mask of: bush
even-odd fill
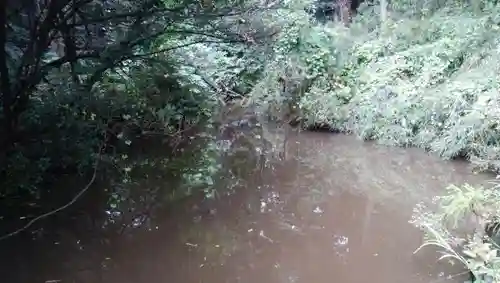
[[[121,169],[121,165],[124,161],[122,156],[131,155],[133,143],[144,134],[158,136],[160,140],[167,136],[172,140],[178,139],[177,135],[187,128],[204,123],[209,122],[214,109],[213,94],[202,90],[200,86],[190,83],[189,78],[173,68],[173,64],[160,58],[156,63],[147,65],[135,63],[128,66],[127,72],[109,74],[91,90],[82,90],[71,83],[66,83],[62,74],[58,74],[53,84],[41,85],[31,102],[31,107],[21,116],[19,129],[23,136],[11,151],[3,166],[6,175],[1,184],[3,195],[12,195],[27,194],[36,198],[63,174],[85,175],[92,171],[96,158],[101,158],[100,171]],[[98,154],[104,148],[102,156]]]

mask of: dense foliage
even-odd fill
[[[201,187],[206,196],[213,196],[212,186],[218,169],[217,149],[213,136],[217,133],[209,126],[221,124],[224,116],[219,110],[230,99],[249,98],[252,113],[284,122],[301,121],[304,127],[319,126],[355,134],[363,138],[400,146],[416,146],[430,150],[445,158],[467,157],[481,170],[499,170],[500,141],[498,88],[500,21],[500,8],[494,0],[470,1],[445,0],[425,1],[395,0],[388,5],[385,1],[369,1],[361,5],[351,19],[340,12],[343,22],[325,22],[313,12],[318,1],[299,0],[279,1],[174,1],[144,0],[138,1],[82,0],[34,1],[2,1],[0,8],[0,45],[4,50],[0,57],[1,87],[0,135],[2,176],[0,186],[0,198],[7,205],[3,214],[16,216],[26,210],[45,211],[79,192],[79,188],[54,189],[52,185],[63,175],[84,176],[97,172],[117,176],[107,195],[106,205],[114,209],[131,200],[131,194],[145,200],[145,195],[171,199],[177,195],[171,188],[182,187],[181,194],[191,193],[193,187]],[[143,178],[143,168],[159,169],[181,177],[177,184],[168,186],[151,186],[154,193],[135,187],[133,177]],[[146,141],[151,138],[163,145],[170,156],[142,160]],[[472,193],[453,198],[467,204],[476,199]],[[196,154],[176,151],[182,143],[191,145]],[[448,235],[446,230],[433,227],[439,233]]]
[[[266,65],[264,78],[253,92],[258,96],[277,101],[283,97],[277,77],[285,77],[290,85],[295,84],[295,89],[288,92],[299,105],[306,125],[324,124],[335,129],[354,133],[365,139],[371,139],[393,145],[422,147],[437,153],[445,158],[464,157],[470,158],[480,169],[498,170],[498,88],[497,66],[499,29],[498,6],[487,1],[469,6],[466,2],[448,1],[426,2],[430,7],[422,7],[396,0],[388,18],[381,26],[378,6],[362,5],[349,28],[333,24],[317,25],[308,20],[308,15],[300,10],[289,16],[294,18],[288,28],[282,32],[274,47],[275,59]]]
[[[432,151],[447,159],[464,157],[472,161],[478,170],[499,171],[499,122],[498,68],[500,28],[499,7],[495,1],[475,1],[470,3],[459,1],[393,1],[387,15],[382,17],[383,8],[377,5],[362,5],[349,27],[332,23],[318,26],[299,6],[291,13],[281,17],[291,19],[273,46],[273,59],[266,62],[262,77],[251,94],[279,119],[289,109],[283,102],[297,106],[305,127],[320,126],[355,134],[363,138],[397,146],[416,146]],[[492,188],[476,188],[466,185],[462,187],[450,186],[449,194],[435,199],[435,207],[418,205],[412,222],[427,233],[425,245],[436,245],[444,249],[443,259],[453,258],[464,264],[472,273],[476,282],[498,282],[498,255],[500,240],[498,236],[498,185],[494,184]],[[463,227],[474,229],[463,232]]]
[[[107,192],[111,208],[115,209],[120,201],[132,195],[131,188],[123,189],[125,183],[134,185],[131,177],[138,166],[161,165],[167,175],[180,178],[158,194],[160,199],[169,198],[174,188],[187,186],[186,193],[190,192],[192,186],[201,187],[210,196],[211,178],[215,171],[215,157],[208,145],[213,144],[210,129],[202,139],[204,146],[195,146],[190,154],[174,153],[193,137],[193,129],[212,124],[215,111],[225,96],[249,88],[244,84],[235,85],[235,77],[254,76],[249,68],[243,69],[239,51],[250,45],[265,47],[274,30],[265,28],[255,31],[254,23],[248,24],[244,19],[273,8],[273,4],[259,3],[251,1],[161,1],[157,0],[129,1],[73,0],[33,1],[3,1],[0,5],[0,45],[4,51],[0,57],[1,79],[0,142],[2,149],[0,157],[1,174],[0,195],[2,202],[2,220],[16,219],[27,214],[42,214],[82,195],[89,188],[60,184],[65,175],[75,184],[80,179],[95,181],[96,175],[112,177],[112,189]],[[154,153],[155,160],[136,160],[145,157],[148,140],[155,140],[155,148],[164,147],[163,161]]]

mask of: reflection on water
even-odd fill
[[[444,162],[420,150],[383,147],[358,141],[353,137],[310,132],[294,133],[288,132],[281,161],[241,175],[243,179],[236,182],[233,195],[220,194],[213,200],[201,202],[188,200],[155,217],[158,229],[137,234],[125,241],[120,241],[110,253],[108,268],[76,270],[70,268],[68,274],[58,274],[29,282],[40,282],[65,278],[63,282],[267,282],[407,282],[464,282],[461,265],[447,262],[437,263],[437,254],[431,248],[415,255],[414,251],[421,243],[421,233],[408,223],[414,204],[421,200],[428,201],[450,183],[479,183],[485,180],[484,176],[470,174],[466,164],[459,162]],[[61,264],[61,258],[38,263],[42,266],[57,266]],[[78,253],[65,254],[65,259],[84,256]],[[221,143],[227,152],[230,145],[226,142]],[[237,166],[250,163],[247,158]]]

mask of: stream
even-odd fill
[[[447,162],[420,149],[387,147],[368,142],[363,142],[351,136],[330,133],[304,132],[286,129],[286,142],[278,159],[252,170],[239,170],[252,162],[248,156],[240,158],[239,163],[229,162],[223,158],[219,162],[228,164],[233,173],[232,182],[217,182],[215,190],[223,192],[210,199],[201,201],[197,196],[181,201],[156,215],[153,224],[117,239],[111,239],[112,247],[104,249],[101,240],[97,239],[93,245],[81,246],[78,234],[66,237],[66,241],[48,243],[4,243],[0,257],[2,281],[15,283],[96,282],[136,283],[185,282],[249,282],[304,282],[313,283],[351,282],[404,283],[464,282],[468,277],[460,263],[437,261],[439,255],[433,248],[426,248],[414,255],[414,251],[422,244],[422,233],[408,223],[415,204],[421,201],[430,202],[434,196],[442,194],[448,184],[484,184],[491,176],[471,173],[468,163],[459,161]],[[166,183],[167,179],[157,178],[153,183]],[[78,264],[83,258],[87,264],[81,268]],[[151,181],[141,186],[152,187]]]

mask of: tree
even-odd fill
[[[60,173],[80,175],[95,171],[95,159],[106,159],[105,163],[113,163],[120,157],[110,145],[124,130],[124,123],[144,129],[168,132],[173,120],[180,123],[173,126],[183,127],[187,114],[198,115],[197,111],[211,112],[203,107],[211,94],[222,89],[215,83],[213,89],[198,87],[196,94],[190,82],[181,86],[177,71],[191,66],[180,66],[180,56],[175,51],[191,46],[224,46],[230,43],[234,47],[258,46],[275,30],[260,27],[246,20],[260,11],[270,9],[276,4],[257,1],[205,1],[191,0],[175,1],[153,0],[53,0],[49,1],[29,0],[16,1],[11,0],[0,3],[0,60],[1,82],[0,139],[1,197],[14,207],[28,210],[33,214],[42,214],[81,193],[74,190],[45,190]],[[34,212],[24,204],[30,202],[41,204]],[[12,194],[17,196],[23,193],[23,198],[8,198]],[[154,96],[162,96],[160,101],[149,99]],[[191,62],[192,67],[202,62]],[[54,202],[55,196],[63,200]]]
[[[103,0],[58,0],[48,1],[26,0],[21,2],[9,1],[0,3],[0,13],[5,16],[0,23],[0,45],[3,51],[0,57],[0,68],[2,75],[2,92],[1,101],[3,112],[2,122],[4,126],[3,143],[7,147],[19,138],[19,116],[29,107],[31,99],[40,83],[48,83],[47,76],[52,72],[67,68],[71,75],[72,83],[83,89],[89,90],[107,71],[119,66],[126,60],[139,59],[166,51],[151,49],[158,38],[164,35],[182,37],[190,35],[199,35],[197,42],[218,40],[216,42],[243,42],[247,40],[242,35],[222,28],[220,19],[243,14],[249,10],[249,4],[234,2],[200,2],[192,0],[168,3],[158,0],[121,1]]]

